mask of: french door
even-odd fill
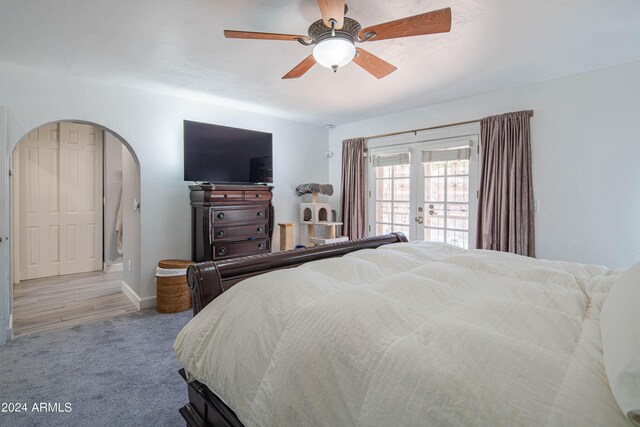
[[[368,213],[368,235],[377,235],[397,231],[405,233],[410,240],[422,240],[448,243],[465,248],[473,248],[475,244],[475,222],[477,203],[478,169],[478,135],[434,140],[386,147],[370,148],[368,158],[369,194]]]

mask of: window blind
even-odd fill
[[[464,160],[469,160],[470,158],[471,152],[469,147],[462,147],[464,148],[448,149],[436,150],[422,151],[422,162],[439,162],[443,161]]]
[[[398,153],[381,155],[377,155],[373,156],[372,162],[374,167],[393,166],[397,165],[410,164],[410,157],[408,152],[404,152],[402,153]]]

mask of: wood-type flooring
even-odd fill
[[[13,337],[65,328],[137,311],[136,307],[121,290],[122,271],[106,272],[95,272],[45,278],[24,281],[14,286],[13,319]]]

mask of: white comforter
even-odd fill
[[[629,426],[612,396],[603,367],[599,315],[606,295],[618,274],[600,266],[538,260],[490,251],[464,250],[447,245],[428,243],[403,243],[355,252],[342,258],[327,259],[249,279],[225,292],[188,323],[175,341],[174,352],[191,376],[204,383],[232,408],[245,426],[599,426]]]

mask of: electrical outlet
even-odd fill
[[[540,209],[540,204],[539,200],[535,200],[534,203],[534,211],[535,213],[539,213]]]
[[[130,260],[128,260],[128,271],[131,271],[132,269],[132,261]]]

